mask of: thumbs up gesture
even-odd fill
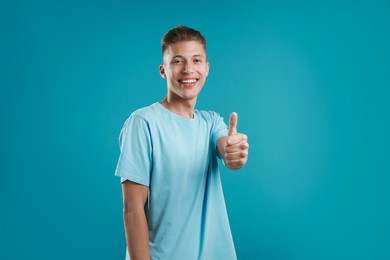
[[[233,112],[230,116],[228,135],[226,138],[224,149],[224,156],[225,165],[231,169],[239,169],[244,166],[247,161],[249,144],[247,142],[247,136],[241,133],[237,133],[237,129],[238,117],[237,113]]]

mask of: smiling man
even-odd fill
[[[179,26],[167,32],[162,41],[163,62],[160,66],[160,75],[167,81],[167,96],[162,100],[132,113],[123,126],[120,137],[121,152],[115,174],[121,177],[124,206],[124,221],[127,245],[126,259],[139,260],[149,259],[176,260],[221,259],[225,260],[236,259],[235,251],[223,195],[217,158],[223,159],[225,165],[231,169],[239,169],[245,165],[248,155],[248,145],[246,136],[237,132],[237,113],[231,113],[229,131],[223,120],[217,113],[195,109],[197,98],[208,76],[210,64],[207,60],[205,38],[196,30],[183,26]]]

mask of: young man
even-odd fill
[[[187,27],[179,26],[167,32],[162,41],[163,63],[160,67],[160,75],[167,80],[167,96],[161,101],[133,112],[125,123],[121,132],[121,152],[115,174],[121,177],[124,203],[124,221],[127,244],[126,259],[139,260],[149,259],[176,260],[195,260],[199,259],[222,260],[236,259],[236,255],[223,196],[217,158],[221,158],[226,166],[232,169],[239,169],[246,163],[248,155],[247,136],[236,132],[237,113],[231,113],[229,130],[218,113],[195,110],[196,101],[209,73],[209,65],[206,55],[206,42],[204,37],[197,31]]]

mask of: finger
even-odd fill
[[[229,161],[233,160],[237,160],[239,159],[248,157],[248,150],[242,150],[238,151],[229,153],[225,153],[225,160],[229,160]]]
[[[234,134],[236,135],[228,136],[227,141],[227,145],[234,145],[247,140],[247,136],[244,134]]]
[[[240,158],[242,159],[230,160],[226,160],[225,164],[231,169],[239,169],[243,167],[246,163],[247,162],[247,158]]]
[[[229,125],[228,136],[230,136],[237,133],[237,127],[238,117],[237,113],[233,112],[233,114],[232,112],[230,116]]]
[[[232,153],[244,150],[248,150],[249,148],[249,144],[245,141],[243,141],[239,143],[232,146],[226,146],[225,148],[225,152],[228,153]]]

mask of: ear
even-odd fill
[[[163,78],[166,78],[165,69],[162,63],[159,67],[160,76]]]

